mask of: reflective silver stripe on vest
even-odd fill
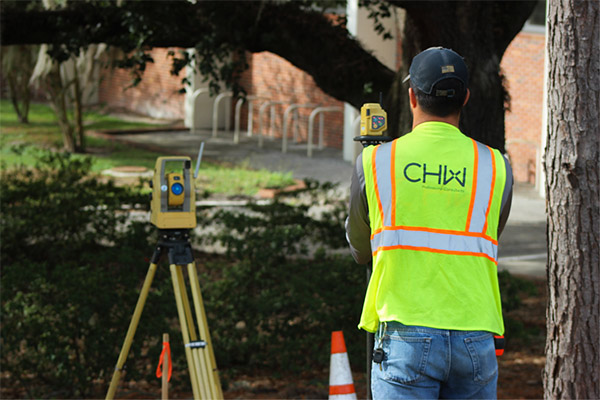
[[[404,246],[421,247],[436,250],[454,252],[478,253],[494,260],[497,259],[498,246],[491,241],[485,238],[479,237],[422,231],[407,230],[399,229],[392,229],[382,231],[374,235],[371,241],[371,247],[375,253],[382,247]]]
[[[375,161],[377,186],[383,211],[383,219],[382,217],[383,226],[392,226],[393,222],[391,219],[391,201],[392,197],[391,192],[392,187],[391,182],[391,169],[390,162],[391,158],[392,142],[388,142],[379,146],[376,153],[376,157]]]
[[[470,223],[468,230],[470,232],[483,232],[486,220],[486,214],[491,192],[491,188],[493,172],[492,159],[491,151],[487,146],[475,141],[478,150],[478,154],[476,192]]]

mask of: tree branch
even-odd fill
[[[51,55],[60,62],[92,43],[103,43],[120,48],[127,52],[140,48],[161,47],[202,48],[209,57],[221,45],[233,50],[256,52],[269,51],[284,58],[313,77],[316,83],[323,91],[339,100],[348,102],[359,108],[366,101],[376,101],[380,92],[387,94],[394,78],[394,72],[384,65],[352,38],[344,27],[334,25],[330,19],[317,12],[302,8],[302,4],[295,2],[199,2],[195,4],[185,1],[152,2],[151,8],[142,2],[126,2],[120,7],[113,3],[70,2],[68,8],[52,11],[43,10],[25,11],[12,7],[2,6],[0,33],[3,45],[43,43],[51,43]]]

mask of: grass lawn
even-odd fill
[[[20,165],[33,166],[41,149],[62,149],[62,136],[52,109],[44,104],[32,103],[29,115],[30,124],[23,124],[19,122],[10,101],[2,99],[0,103],[0,152],[1,168],[14,168]],[[273,187],[284,187],[294,182],[290,173],[284,174],[261,170],[254,170],[244,166],[226,166],[207,162],[203,162],[199,171],[198,186],[203,191],[213,194],[253,196],[260,188]],[[86,145],[89,153],[81,156],[90,156],[93,160],[92,172],[98,172],[118,166],[129,165],[143,166],[153,170],[156,158],[164,154],[134,147],[101,138],[86,136]],[[84,122],[86,129],[103,130],[129,130],[156,127],[155,124],[124,121],[114,117],[97,112],[84,112]]]

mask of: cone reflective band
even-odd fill
[[[350,365],[342,330],[332,332],[331,349],[329,399],[357,399],[353,381],[352,374],[350,369]]]

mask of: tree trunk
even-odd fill
[[[548,131],[545,161],[548,223],[548,293],[546,357],[544,376],[545,399],[600,399],[600,275],[599,242],[600,238],[599,139],[600,76],[599,5],[598,1],[551,0],[548,15]]]
[[[66,90],[63,86],[62,78],[60,72],[60,65],[54,61],[52,69],[44,79],[48,93],[49,102],[57,117],[58,123],[62,133],[63,139],[63,145],[66,151],[72,152],[76,152],[77,148],[72,125],[69,120],[65,95]]]
[[[19,122],[27,124],[29,122],[28,117],[30,98],[30,91],[28,87],[22,87],[15,74],[9,74],[6,77],[7,82],[8,80],[11,101],[14,109],[17,115]]]
[[[420,52],[430,47],[437,46],[451,48],[464,57],[469,69],[471,97],[461,116],[460,128],[466,135],[505,152],[504,131],[504,115],[509,102],[508,93],[503,84],[503,77],[500,70],[500,63],[507,47],[519,31],[533,10],[535,2],[517,2],[495,1],[486,2],[470,1],[453,2],[425,1],[392,1],[397,5],[406,9],[406,18],[402,42],[402,66],[396,77],[396,86],[400,93],[391,103],[401,111],[394,113],[399,119],[390,122],[400,135],[411,131],[412,118],[409,111],[407,97],[408,83],[401,84],[401,80],[406,76],[413,57]]]
[[[85,135],[85,131],[83,125],[83,110],[82,91],[77,64],[77,60],[73,58],[72,60],[73,68],[73,101],[74,125],[76,144],[76,148],[78,152],[85,152],[86,148]],[[87,62],[94,62],[91,60]]]
[[[31,91],[29,86],[29,82],[37,54],[36,46],[19,45],[17,46],[3,46],[1,51],[2,55],[2,74],[8,83],[10,98],[19,121],[22,123],[29,123],[28,118],[31,96]]]

